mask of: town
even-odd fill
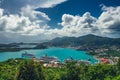
[[[43,65],[43,67],[54,67],[58,68],[63,67],[61,66],[67,62],[76,62],[77,65],[83,64],[88,65],[94,65],[92,64],[91,63],[91,59],[85,60],[76,60],[71,57],[73,56],[69,57],[71,58],[65,59],[62,63],[59,58],[54,56],[49,56],[46,54],[40,57],[41,58],[35,58],[37,57],[33,54],[30,54],[26,52],[24,53],[22,53],[22,58],[26,59],[30,59],[34,61],[35,62],[37,62]],[[94,50],[90,50],[87,52],[89,55],[93,55],[96,60],[97,60],[99,61],[94,64],[109,64],[113,65],[117,64],[118,60],[119,62],[119,57],[117,56],[112,55],[112,52],[117,51],[117,52],[115,53],[120,54],[119,51],[120,53],[120,49],[117,49],[112,47],[111,49],[113,50],[111,50],[106,48],[96,49],[97,50],[92,49]],[[108,52],[111,51],[111,53]]]
[[[35,62],[37,62],[43,65],[43,67],[54,67],[59,68],[64,64],[67,62],[76,62],[77,64],[78,65],[83,64],[87,65],[91,63],[90,60],[91,59],[85,60],[75,60],[71,57],[67,59],[62,62],[59,60],[60,59],[54,56],[49,56],[46,54],[40,57],[41,58],[36,58],[35,55],[27,53],[27,52],[24,53],[22,53],[22,58],[25,59],[30,59],[34,61]]]

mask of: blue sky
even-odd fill
[[[76,37],[83,36],[89,34],[91,34],[105,37],[116,38],[120,38],[120,0],[0,0],[0,43],[13,42],[39,42],[45,40],[49,40],[58,37],[62,37],[66,36],[71,37]]]
[[[99,17],[102,12],[101,10],[101,6],[99,5],[103,4],[107,6],[115,6],[113,7],[118,6],[120,5],[120,0],[69,0],[52,8],[42,8],[42,9],[40,8],[36,10],[44,12],[47,14],[48,14],[51,19],[50,23],[49,21],[49,26],[50,24],[53,28],[56,27],[60,28],[62,26],[58,26],[57,23],[60,22],[61,22],[61,16],[66,13],[67,14],[78,15],[82,15],[86,12],[90,12],[92,16],[96,17],[97,18]]]

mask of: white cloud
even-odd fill
[[[111,36],[110,35],[112,36],[112,33],[114,37],[114,34],[120,34],[120,6],[116,7],[109,7],[103,6],[102,10],[103,8],[103,12],[98,19],[97,23],[100,30],[103,35]],[[119,35],[118,37],[120,37]]]
[[[66,1],[68,0],[38,0],[40,1],[36,1],[35,5],[37,3],[38,4],[37,7],[46,8],[48,8],[56,6],[56,5]],[[41,2],[42,2],[42,3],[41,4]],[[39,5],[40,4],[42,5]]]
[[[11,39],[8,41],[26,41],[26,40],[31,38],[31,41],[35,41],[37,39],[39,40],[44,39],[48,39],[46,38],[52,39],[50,38],[55,37],[51,35],[54,34],[54,30],[49,28],[51,27],[49,26],[48,26],[47,22],[51,20],[48,16],[48,15],[42,12],[34,10],[37,8],[50,8],[55,6],[61,3],[67,1],[65,0],[34,0],[36,1],[30,0],[0,0],[0,34],[3,34],[3,36],[0,36],[2,40],[7,39]],[[13,37],[14,34],[14,39]]]
[[[40,18],[40,19],[44,20],[48,20],[49,22],[50,18],[48,17],[49,16],[44,13],[39,11],[35,11],[31,6],[27,5],[27,6],[21,8],[21,14],[24,16],[28,17],[32,20],[35,20]]]
[[[9,42],[7,41],[14,42],[18,41],[20,42],[25,41],[23,42],[28,42],[29,39],[29,43],[30,42],[38,40],[50,39],[55,37],[54,35],[58,36],[55,34],[60,30],[56,29],[50,29],[50,26],[47,25],[47,22],[50,21],[50,18],[44,13],[32,10],[31,7],[27,6],[27,7],[22,9],[21,14],[17,15],[19,14],[11,14],[7,15],[2,13],[4,13],[4,9],[0,9],[0,34],[2,34],[2,36],[0,36],[1,40],[0,41],[1,43],[3,39],[3,42]],[[30,15],[26,15],[30,12],[32,13]],[[13,36],[14,34],[14,38]]]
[[[1,14],[0,21],[0,30],[7,32],[15,33],[26,34],[26,35],[33,34],[33,31],[35,35],[35,31],[42,29],[46,29],[50,27],[47,25],[47,21],[48,21],[50,20],[48,16],[45,14],[41,12],[33,11],[31,9],[31,15],[25,15],[28,14],[24,12],[24,14],[20,15],[15,14],[5,15]],[[3,11],[4,10],[0,9],[0,13],[3,13]],[[36,34],[37,36],[37,31]],[[34,16],[31,16],[32,15]]]
[[[63,2],[68,1],[66,0],[1,0],[3,1],[0,0],[1,1],[0,5],[1,3],[0,7],[5,9],[6,12],[15,13],[19,13],[20,9],[23,7],[27,6],[28,5],[32,7],[33,9],[40,8],[50,8],[55,6]]]
[[[105,7],[105,6],[102,8],[103,10],[102,14],[97,18],[93,17],[89,12],[87,12],[81,16],[79,15],[77,15],[63,14],[62,18],[62,22],[58,24],[64,26],[60,29],[57,28],[53,29],[46,23],[51,20],[48,15],[44,13],[39,11],[35,11],[34,8],[29,5],[27,5],[25,6],[20,8],[20,11],[18,15],[18,13],[10,14],[6,14],[6,10],[0,8],[0,35],[2,34],[0,42],[4,41],[6,40],[7,43],[7,41],[16,42],[16,41],[23,42],[21,41],[28,42],[28,41],[30,42],[38,40],[51,39],[57,37],[70,36],[74,36],[76,37],[88,34],[94,34],[103,36],[114,37],[120,37],[120,6],[116,7]],[[57,1],[61,1],[63,0],[59,0]],[[50,7],[50,5],[46,5],[47,6],[49,6]],[[53,5],[51,5],[52,8]],[[29,1],[31,0],[27,0]],[[55,0],[51,0],[53,1]],[[44,6],[45,7],[45,4]]]
[[[4,10],[2,9],[0,9],[0,17],[2,17]]]
[[[67,35],[72,36],[70,35],[75,36],[79,36],[88,34],[93,33],[96,31],[97,27],[95,27],[95,26],[97,19],[91,16],[92,15],[88,12],[87,12],[82,16],[77,16],[79,15],[74,16],[69,14],[64,14],[62,17],[62,21],[61,25],[63,26],[63,31],[70,33]]]
[[[63,27],[63,31],[64,31],[68,34],[66,35],[73,36],[79,36],[87,34],[93,34],[101,36],[112,37],[120,37],[120,6],[116,7],[109,7],[103,6],[102,8],[103,12],[102,13],[98,18],[98,19],[92,16],[91,16],[89,12],[87,12],[82,16],[77,16],[79,15],[74,16],[69,14],[64,14],[62,17],[62,23],[58,23],[61,24]]]

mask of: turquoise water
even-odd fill
[[[17,52],[1,52],[0,55],[0,61],[4,61],[10,58],[21,58],[21,54],[25,52],[26,51],[31,54],[33,54],[38,58],[39,58],[44,55],[47,54],[49,56],[54,56],[58,57],[61,61],[65,61],[63,60],[70,58],[72,55],[73,59],[78,60],[88,60],[89,57],[91,59],[91,63],[94,63],[98,61],[92,56],[85,53],[87,52],[83,51],[78,51],[73,49],[65,48],[50,48],[48,49],[41,49],[37,50],[39,49],[31,50],[24,50]]]

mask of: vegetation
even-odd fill
[[[120,51],[115,50],[111,49],[109,49],[109,50],[101,52],[97,52],[93,51],[91,52],[87,52],[91,55],[97,55],[102,53],[103,55],[105,53],[107,57],[112,57],[110,56],[115,57],[117,57],[115,56],[120,57]],[[102,50],[102,49],[101,48],[101,50]]]
[[[0,62],[0,80],[120,80],[120,61],[117,63],[119,64],[113,65],[98,64],[94,65],[86,65],[84,64],[78,65],[74,62],[65,63],[61,68],[56,68],[42,67],[40,63],[37,63],[30,60],[17,59],[13,60],[15,59],[9,59],[9,60],[4,62]]]
[[[14,52],[19,51],[24,49],[16,48],[0,48],[0,52]]]
[[[110,46],[113,46],[120,47],[119,43],[120,45],[120,38],[111,38],[103,37],[92,35],[85,35],[87,36],[75,37],[68,37],[56,38],[50,41],[39,44],[38,46],[41,45],[55,46],[59,47],[63,46],[61,47],[71,46],[75,47],[79,46],[83,46],[79,49],[84,49],[91,48],[95,49],[96,48],[106,47],[106,48]]]
[[[0,44],[0,52],[17,52],[17,51],[26,50],[27,49],[28,50],[28,49],[44,49],[48,47],[44,45],[39,45],[34,47],[30,47],[30,46],[32,46],[32,43],[31,44],[30,43],[28,44],[27,43],[26,44],[24,43],[24,44],[22,44],[23,45],[23,47],[20,47],[21,44],[20,43],[14,43],[14,45],[13,44]],[[24,47],[25,46],[27,45],[27,47]],[[35,45],[37,45],[37,43]],[[29,47],[28,47],[29,46]]]
[[[111,50],[105,51],[107,52],[104,52],[110,56],[116,57],[116,56],[120,57],[120,52],[115,50],[109,49]]]
[[[93,50],[101,48],[107,48],[111,46],[116,46],[114,47],[120,48],[120,38],[111,38],[103,37],[92,35],[85,35],[87,36],[77,37],[68,37],[56,38],[52,40],[46,42],[40,43],[16,43],[4,44],[0,44],[0,52],[13,51],[18,51],[28,49],[44,49],[52,46],[57,47],[66,47],[71,46],[77,48],[79,50],[85,50],[90,51],[88,50]],[[22,47],[21,49],[20,45],[27,45],[31,46],[32,45],[37,45],[34,47]]]

